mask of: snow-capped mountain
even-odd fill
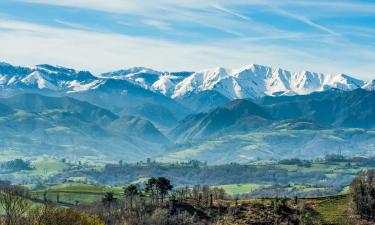
[[[142,67],[138,67],[106,73],[95,76],[86,71],[78,71],[62,67],[46,65],[39,65],[31,68],[25,67],[15,67],[6,63],[0,63],[0,89],[4,90],[11,89],[33,89],[64,92],[68,93],[83,92],[95,89],[104,84],[110,79],[114,84],[116,80],[120,81],[127,81],[144,89],[175,99],[179,99],[191,94],[210,91],[214,91],[224,96],[229,99],[254,98],[260,97],[266,95],[274,96],[285,95],[308,94],[312,92],[323,91],[331,88],[335,88],[347,91],[359,88],[374,89],[375,85],[374,81],[369,83],[344,74],[325,74],[306,71],[300,72],[292,72],[278,68],[276,69],[266,66],[251,64],[238,69],[231,69],[221,68],[209,69],[196,72],[162,72]]]
[[[121,79],[126,79],[142,87],[152,91],[157,92],[172,98],[178,99],[191,94],[209,91],[215,91],[230,99],[255,98],[267,95],[275,96],[278,95],[286,95],[307,94],[318,91],[323,91],[331,88],[335,88],[347,91],[363,87],[368,84],[363,81],[344,74],[325,74],[306,71],[298,72],[292,72],[278,68],[274,69],[270,67],[253,64],[237,69],[216,68],[204,70],[196,72],[171,73],[165,72],[160,72],[147,68],[139,67],[102,74],[101,76],[108,78]]]
[[[77,71],[68,68],[46,65],[39,65],[30,68],[26,67],[15,67],[9,64],[1,63],[0,66],[0,90],[6,91],[15,90],[13,91],[22,90],[28,91],[35,90],[43,91],[64,92],[68,93],[88,90],[99,84],[102,81],[89,72],[85,71]]]
[[[316,73],[305,71],[297,73],[293,73],[279,68],[275,69],[270,67],[252,64],[238,69],[231,69],[219,68],[197,72],[188,77],[176,85],[174,93],[171,97],[176,98],[186,95],[191,92],[198,92],[208,90],[214,90],[231,99],[244,98],[255,98],[267,95],[286,95],[307,94],[318,91],[323,91],[332,88],[337,88],[343,90],[351,90],[363,87],[365,82],[340,73],[336,75],[330,74],[326,75],[321,73]]]

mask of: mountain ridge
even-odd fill
[[[43,64],[32,67],[18,67],[5,63],[0,63],[0,97],[7,97],[22,93],[36,93],[51,96],[66,96],[73,97],[110,110],[118,115],[139,116],[152,122],[161,129],[169,129],[175,126],[177,122],[192,113],[208,112],[234,99],[251,99],[255,100],[267,96],[286,96],[303,95],[335,89],[346,91],[362,88],[369,90],[375,89],[375,81],[367,82],[342,74],[328,75],[306,71],[295,73],[278,68],[275,69],[267,66],[252,64],[236,69],[219,68],[203,70],[195,72],[163,72],[143,67],[136,67],[95,75],[87,71],[78,71],[65,67]],[[159,115],[163,112],[170,115],[169,119]]]
[[[3,62],[0,66],[0,87],[3,89],[18,84],[25,86],[35,86],[40,89],[57,89],[67,92],[71,92],[86,91],[90,89],[94,89],[104,81],[109,79],[120,80],[126,80],[145,89],[173,98],[179,98],[193,92],[198,92],[215,90],[224,96],[230,99],[245,98],[255,98],[267,95],[273,96],[282,95],[308,94],[317,91],[323,91],[331,88],[335,88],[343,90],[352,90],[358,88],[372,88],[374,81],[367,82],[345,74],[326,74],[307,71],[293,72],[279,68],[274,68],[256,64],[250,64],[237,69],[228,69],[220,67],[211,69],[207,69],[194,72],[163,72],[143,67],[136,67],[94,75],[87,71],[78,71],[68,68],[43,64],[32,67],[16,67]],[[55,80],[60,77],[60,82]]]

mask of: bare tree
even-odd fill
[[[0,190],[0,204],[3,208],[5,213],[5,225],[19,225],[21,219],[29,208],[28,192],[25,188],[17,186],[10,186],[4,188]]]
[[[353,200],[355,210],[361,217],[368,220],[375,221],[375,169],[364,171],[360,172],[359,174],[353,181],[350,188]]]
[[[130,202],[130,207],[132,210],[133,206],[133,200],[134,196],[138,195],[139,193],[137,186],[133,184],[128,185],[125,189],[124,187],[124,195],[129,198]]]

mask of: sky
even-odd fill
[[[99,73],[136,66],[142,66],[164,71],[193,71],[216,67],[237,68],[253,63],[286,69],[292,71],[300,71],[304,70],[327,73],[343,73],[367,80],[375,79],[375,1],[371,0],[329,0],[160,0],[0,0],[0,60],[16,65],[32,66],[38,64],[46,64],[59,65]]]

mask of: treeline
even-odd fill
[[[301,183],[309,183],[325,179],[325,171],[311,171],[302,173],[298,171],[290,171],[281,168],[276,165],[246,165],[234,164],[207,166],[191,166],[172,164],[160,164],[156,163],[147,165],[127,164],[120,165],[118,164],[107,164],[104,169],[99,171],[95,169],[90,170],[80,171],[80,175],[84,176],[99,183],[110,185],[122,185],[125,183],[130,183],[136,180],[146,177],[153,177],[164,176],[173,181],[178,186],[193,186],[197,184],[206,184],[212,186],[225,184],[244,183],[268,183],[287,184],[291,181]],[[63,174],[66,177],[76,174],[77,170],[72,172]],[[58,180],[58,176],[54,182],[63,182],[63,179]]]
[[[206,184],[211,186],[227,184],[256,183],[268,183],[286,185],[292,181],[294,183],[319,183],[324,179],[326,186],[341,186],[350,184],[354,176],[347,175],[343,177],[326,177],[327,170],[304,170],[303,172],[280,167],[280,165],[294,165],[309,168],[315,163],[331,165],[340,164],[350,169],[375,166],[375,159],[360,157],[347,158],[337,154],[330,154],[321,159],[315,160],[304,160],[296,158],[290,159],[283,159],[278,162],[270,163],[264,165],[242,164],[233,163],[222,165],[208,165],[202,162],[197,161],[193,161],[178,163],[159,163],[151,161],[134,163],[123,163],[122,161],[117,164],[108,164],[101,170],[87,168],[84,170],[75,170],[67,171],[54,177],[50,182],[63,182],[68,177],[76,176],[78,174],[93,182],[110,185],[123,185],[145,177],[154,177],[163,176],[174,181],[174,184],[178,187],[187,185],[192,186],[198,184]]]

